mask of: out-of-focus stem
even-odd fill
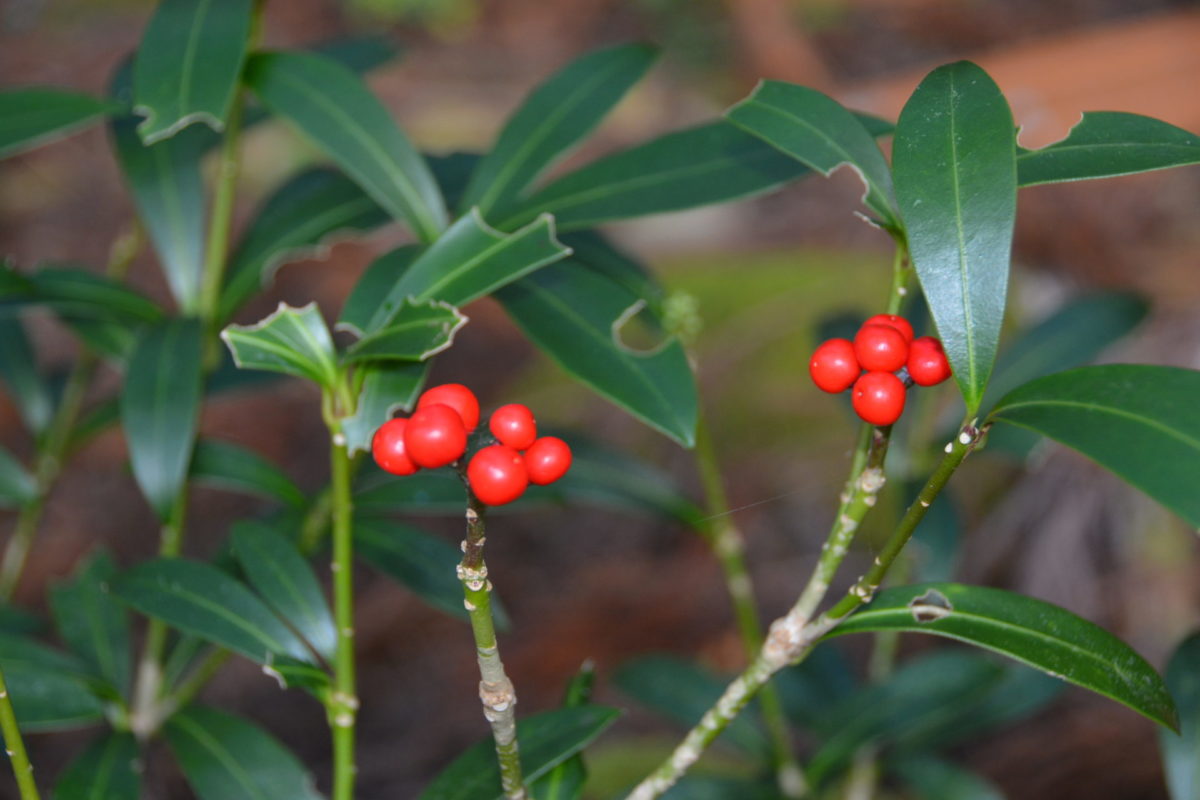
[[[327,701],[327,713],[333,737],[334,762],[333,800],[353,800],[355,778],[355,725],[359,703],[356,691],[354,640],[353,573],[351,461],[339,430],[333,430],[331,450],[332,558],[334,614],[337,631],[333,690]]]
[[[3,674],[0,671],[0,730],[2,730],[5,745],[18,786],[21,800],[39,800],[39,794],[33,775],[33,767],[28,757],[17,723]]]

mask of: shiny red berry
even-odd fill
[[[818,388],[828,393],[839,393],[851,387],[860,374],[861,368],[854,353],[854,346],[848,339],[836,338],[822,343],[814,352],[809,365],[810,376]]]
[[[519,498],[528,486],[528,476],[526,466],[521,454],[514,449],[505,445],[492,445],[479,450],[472,458],[467,467],[467,476],[471,491],[482,503],[491,506],[507,504]]]
[[[912,343],[914,336],[914,331],[911,324],[901,316],[888,314],[879,314],[870,318],[864,322],[864,328],[866,325],[879,324],[886,325],[894,328],[900,332],[908,343]]]
[[[404,443],[409,458],[420,467],[435,468],[450,464],[462,456],[466,449],[467,433],[459,413],[449,406],[441,404],[432,404],[416,410],[409,419],[404,434]]]
[[[418,471],[419,467],[408,456],[404,440],[404,433],[409,420],[405,418],[395,418],[386,422],[377,429],[372,440],[372,454],[378,466],[385,471],[397,475],[410,475]]]
[[[854,340],[854,353],[863,370],[872,371],[893,372],[906,364],[909,347],[902,332],[889,325],[871,324],[862,326]]]
[[[526,405],[514,403],[502,406],[493,412],[489,421],[489,429],[499,442],[522,452],[532,446],[537,438],[536,422],[530,409]]]
[[[453,383],[433,387],[425,391],[418,400],[416,408],[420,409],[433,404],[443,404],[455,410],[461,417],[464,427],[468,432],[472,431],[477,427],[480,417],[480,405],[474,393],[464,385]]]
[[[940,340],[934,337],[925,336],[917,339],[912,342],[907,363],[908,372],[914,383],[924,386],[932,386],[942,382],[951,376],[951,369]]]
[[[877,426],[891,425],[897,421],[903,412],[906,396],[905,386],[899,378],[890,372],[870,371],[861,376],[855,383],[852,394],[852,404],[855,411],[863,420]]]
[[[551,436],[538,438],[525,453],[524,458],[528,476],[530,482],[539,485],[551,484],[564,476],[572,464],[572,454],[569,446],[561,439]]]

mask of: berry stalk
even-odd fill
[[[463,557],[456,571],[464,590],[464,603],[470,618],[480,673],[479,693],[484,715],[492,728],[504,796],[509,800],[525,800],[526,796],[519,756],[515,709],[517,699],[514,686],[505,671],[498,647],[490,601],[492,588],[483,554],[486,539],[484,519],[486,507],[468,490],[468,507],[466,511],[466,538],[463,543]]]

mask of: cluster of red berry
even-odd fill
[[[913,383],[924,386],[936,385],[951,376],[951,369],[939,339],[927,336],[914,339],[913,327],[901,316],[881,314],[868,319],[859,330],[853,341],[837,338],[826,341],[815,350],[809,365],[810,374],[817,387],[829,393],[839,393],[853,387],[852,402],[855,412],[865,421],[878,426],[891,425],[898,420],[904,410],[907,387]]]
[[[556,481],[568,471],[572,458],[569,446],[559,438],[550,436],[538,437],[535,417],[523,404],[509,404],[494,410],[487,425],[496,442],[479,448],[467,463],[466,476],[472,493],[484,504],[494,506],[512,502],[523,494],[529,483],[544,485]],[[442,384],[421,394],[412,417],[391,419],[377,430],[372,440],[372,453],[379,467],[392,474],[410,475],[422,468],[432,469],[453,464],[462,458],[468,448],[468,435],[476,430],[480,419],[480,406],[473,392],[462,384]]]

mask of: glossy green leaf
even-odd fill
[[[147,616],[163,620],[174,627],[241,654],[260,663],[268,663],[273,655],[289,656],[304,661],[313,661],[312,654],[300,639],[250,590],[223,571],[208,564],[165,558],[141,563],[122,574],[112,585],[112,591],[117,598]]]
[[[36,435],[41,434],[49,423],[53,413],[53,406],[48,385],[38,372],[36,356],[27,336],[22,319],[0,316],[0,375],[27,429]]]
[[[138,133],[147,146],[172,136],[193,122],[202,121],[218,132],[224,129],[232,107],[249,42],[253,1],[247,0],[161,0],[145,30],[134,64],[134,111],[146,118],[138,127]]]
[[[405,300],[387,323],[357,341],[346,350],[343,360],[347,363],[387,360],[424,361],[450,347],[456,334],[469,320],[455,306],[439,301],[416,303]]]
[[[234,525],[231,535],[233,551],[249,583],[268,604],[321,655],[332,661],[337,637],[333,618],[320,585],[311,568],[292,542],[265,523],[250,521],[242,521]]]
[[[269,283],[280,266],[286,262],[325,253],[331,241],[349,232],[369,231],[386,223],[390,218],[382,208],[352,181],[337,171],[325,168],[305,170],[288,180],[266,200],[231,256],[228,275],[220,302],[220,315],[226,319],[263,286]]]
[[[165,736],[191,787],[200,800],[322,800],[310,775],[298,759],[273,737],[247,720],[202,706],[191,706],[169,718],[164,729]]]
[[[263,666],[263,673],[276,679],[281,689],[296,688],[303,689],[323,701],[332,682],[330,674],[323,667],[282,656],[276,656]]]
[[[141,776],[143,769],[139,748],[135,737],[129,733],[107,732],[95,741],[65,769],[56,782],[53,796],[54,800],[138,800],[141,796]]]
[[[553,220],[546,215],[512,234],[503,234],[487,225],[477,211],[473,211],[457,221],[435,242],[417,256],[403,271],[371,315],[364,332],[371,333],[387,325],[407,298],[418,303],[437,299],[459,307],[486,295],[570,254],[570,250],[555,239]]]
[[[189,473],[192,480],[199,483],[268,498],[296,508],[303,507],[307,502],[307,497],[291,479],[277,466],[256,453],[233,443],[210,439],[202,439],[197,442],[192,457]]]
[[[399,409],[411,410],[425,382],[430,362],[376,362],[358,366],[355,376],[364,375],[355,414],[342,420],[342,432],[346,439],[346,446],[350,454],[369,450],[375,431]]]
[[[862,201],[890,227],[898,227],[890,170],[874,138],[854,115],[839,103],[815,89],[779,81],[761,81],[750,96],[726,111],[725,117],[735,125],[826,176],[845,165],[856,171],[866,186]]]
[[[51,606],[59,635],[75,654],[96,674],[104,678],[121,693],[126,693],[130,685],[132,654],[129,619],[125,607],[109,594],[109,586],[117,573],[116,563],[106,551],[99,551],[80,565],[71,581],[54,587],[51,592]]]
[[[135,479],[146,498],[161,519],[166,519],[185,481],[194,444],[202,386],[202,325],[198,320],[175,318],[147,327],[130,359],[121,396],[121,419]]]
[[[1200,371],[1151,365],[1101,365],[1077,368],[1034,380],[1006,394],[992,411],[990,419],[1023,427],[1054,439],[1088,456],[1184,518],[1192,527],[1200,527],[1200,494],[1196,490],[1196,476],[1200,474],[1200,418],[1196,413],[1196,398],[1200,396]]]
[[[6,449],[0,446],[0,508],[18,508],[32,501],[37,497],[38,491],[34,476]]]
[[[1057,606],[1036,599],[993,588],[947,583],[930,583],[884,590],[873,602],[840,625],[829,635],[894,630],[924,633],[953,638],[994,651],[1119,702],[1161,724],[1175,729],[1178,719],[1170,696],[1159,675],[1130,647],[1105,630]]]
[[[893,163],[896,196],[907,233],[909,251],[969,414],[978,412],[994,362],[1004,312],[1016,203],[1015,132],[1011,112],[998,87],[983,70],[969,62],[959,62],[935,69],[920,84],[902,111],[895,133]]]
[[[66,320],[81,319],[115,322],[132,328],[144,323],[160,321],[164,315],[162,309],[144,295],[106,277],[80,268],[61,265],[44,265],[27,277],[7,267],[0,267],[0,308],[18,308],[28,305],[44,305]]]
[[[405,245],[392,250],[375,259],[366,269],[355,284],[345,302],[335,327],[338,331],[349,331],[359,337],[371,327],[373,317],[381,310],[383,301],[424,248],[419,245]]]
[[[965,651],[942,651],[906,664],[882,683],[865,686],[830,710],[830,718],[841,721],[830,733],[807,764],[807,774],[813,785],[821,785],[847,768],[862,747],[872,744],[882,748],[897,738],[938,722],[941,716],[956,713],[960,706],[976,701],[997,684],[1004,674],[1002,667],[990,659]]]
[[[45,731],[78,728],[104,720],[104,704],[89,685],[85,667],[72,657],[23,637],[5,634],[0,636],[0,663],[18,722],[23,731]]]
[[[1020,186],[1110,177],[1200,163],[1200,136],[1154,118],[1123,112],[1086,112],[1065,139],[1037,150],[1022,150],[1017,156],[1018,178]]]
[[[447,225],[444,203],[428,167],[392,119],[388,111],[353,72],[330,59],[313,54],[278,52],[255,54],[248,63],[245,80],[272,112],[285,118],[326,153],[377,202],[397,219],[406,220],[421,241],[433,241]]]
[[[921,758],[907,757],[887,764],[889,771],[897,772],[902,781],[915,791],[922,800],[1004,800],[1004,795],[987,780],[976,774],[941,760],[927,757]]]
[[[562,762],[529,786],[532,800],[579,800],[587,780],[587,769],[581,752]],[[590,703],[595,677],[595,666],[589,659],[581,667],[568,684],[562,706],[566,708],[576,708]]]
[[[434,607],[458,618],[468,619],[463,603],[463,587],[456,575],[456,568],[461,559],[461,553],[456,546],[410,526],[389,520],[373,519],[359,517],[354,522],[354,538],[356,554],[364,561],[405,586]],[[466,506],[460,484],[460,509]]]
[[[564,370],[629,413],[687,447],[693,445],[697,415],[697,401],[694,381],[683,347],[673,339],[650,353],[631,350],[620,339],[619,323],[628,318],[629,310],[637,311],[644,302],[626,287],[578,260],[569,259],[540,271],[499,291],[496,296],[526,335]]]
[[[497,227],[510,231],[545,213],[553,214],[559,230],[564,232],[594,227],[602,223],[697,207],[762,193],[809,173],[808,169],[794,159],[723,120],[669,134],[633,148],[597,160],[558,179],[529,197]]]
[[[333,388],[338,380],[338,370],[332,338],[316,302],[300,308],[293,308],[282,302],[275,312],[252,326],[229,325],[221,333],[221,337],[229,348],[237,365],[243,369],[257,369],[283,373],[312,380],[322,387]]]
[[[140,220],[153,244],[173,297],[184,313],[197,311],[205,251],[206,195],[201,169],[202,158],[217,137],[205,126],[193,126],[150,146],[144,145],[137,131],[139,117],[130,114],[114,118],[111,125],[112,140],[117,161],[130,192]],[[119,69],[113,83],[113,94],[119,100],[127,100],[130,93],[128,66]]]
[[[462,481],[450,470],[424,470],[410,476],[396,477],[379,470],[375,470],[357,483],[354,498],[356,510],[369,514],[408,513],[462,515],[465,497]]]
[[[519,194],[588,134],[645,73],[657,55],[654,49],[640,44],[625,44],[584,55],[557,72],[533,91],[506,123],[493,148],[478,164],[459,206],[462,214],[476,205],[485,216],[499,218]]]
[[[1193,634],[1182,642],[1172,655],[1166,669],[1166,684],[1177,705],[1180,715],[1180,732],[1176,733],[1160,729],[1158,734],[1166,780],[1171,800],[1200,800],[1200,635]]]
[[[1132,294],[1121,292],[1095,292],[1078,297],[1066,303],[1043,321],[1020,334],[999,355],[984,403],[985,408],[1006,393],[1031,380],[1068,368],[1082,365],[1092,360],[1106,348],[1126,335],[1144,319],[1149,309],[1146,301]]]
[[[461,151],[453,151],[448,153],[437,154],[433,153],[424,153],[425,158],[434,176],[448,207],[456,207],[464,194],[473,173],[482,156],[477,153]]]
[[[612,680],[615,686],[644,706],[663,715],[685,728],[695,725],[709,708],[720,698],[728,683],[727,679],[692,661],[669,655],[645,655],[626,662],[614,673]],[[732,721],[723,734],[725,741],[731,742],[752,755],[767,757],[771,750],[753,715],[743,713]]]
[[[0,91],[0,159],[72,134],[117,109],[114,104],[81,93],[52,88],[34,88],[29,87]]]
[[[517,731],[524,780],[531,782],[588,745],[618,718],[620,712],[615,709],[589,705],[548,711],[517,721]],[[503,800],[494,741],[490,737],[469,749],[428,785],[417,800]]]

